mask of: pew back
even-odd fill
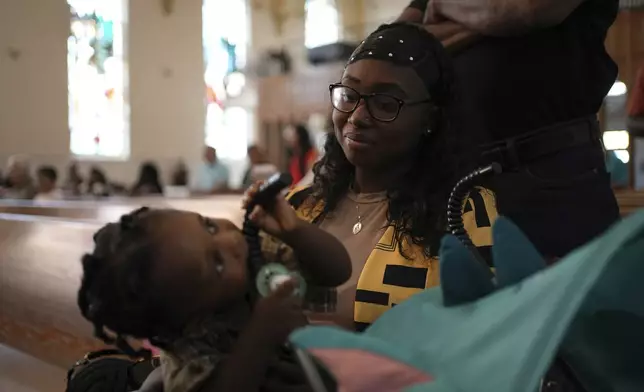
[[[58,219],[44,219],[32,216],[4,215],[0,220],[0,342],[55,365],[68,367],[90,350],[104,346],[101,342],[93,338],[91,326],[80,314],[76,305],[76,295],[82,271],[80,260],[81,255],[92,247],[92,235],[98,227],[97,223],[79,222],[68,222]]]
[[[166,199],[157,197],[147,198],[136,198],[128,200],[119,200],[115,202],[98,202],[58,201],[34,203],[30,202],[0,201],[0,214],[13,214],[63,218],[74,220],[93,220],[101,222],[116,221],[123,215],[143,206],[155,208],[171,208],[195,212],[207,216],[229,219],[237,225],[241,225],[243,218],[241,207],[242,196],[238,195],[222,195],[207,198],[187,199]]]

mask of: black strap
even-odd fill
[[[290,204],[294,209],[298,209],[308,198],[312,193],[313,189],[312,187],[307,187],[296,192],[289,197],[288,201]]]
[[[483,146],[481,156],[484,163],[498,162],[506,170],[515,169],[538,159],[570,148],[587,144],[600,143],[601,134],[596,116],[590,116],[536,130],[528,133]]]

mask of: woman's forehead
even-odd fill
[[[378,60],[370,60],[362,60],[349,64],[344,71],[342,82],[349,83],[354,86],[367,89],[386,90],[393,90],[400,89],[408,95],[416,95],[424,93],[424,87],[422,81],[411,67],[399,66],[389,62]]]

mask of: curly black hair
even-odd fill
[[[421,246],[426,257],[432,257],[438,254],[440,240],[446,233],[446,208],[451,188],[462,175],[473,168],[472,162],[465,162],[462,158],[471,147],[466,145],[464,140],[459,140],[457,118],[455,106],[456,98],[453,76],[453,68],[448,54],[439,41],[427,33],[429,56],[435,60],[440,76],[439,82],[433,84],[432,91],[428,91],[435,106],[431,126],[432,134],[422,137],[412,168],[386,191],[389,199],[387,220],[395,225],[395,239],[400,245],[406,241]],[[323,158],[314,165],[314,180],[311,199],[313,203],[324,202],[323,216],[332,212],[351,186],[354,174],[354,167],[347,159],[334,133],[332,131],[327,137],[324,147],[325,152]],[[398,248],[402,256],[410,258],[402,245]],[[377,32],[388,27],[383,25]]]
[[[128,343],[127,338],[146,338],[161,348],[164,344],[154,339],[162,333],[160,325],[166,325],[161,318],[157,301],[151,295],[151,265],[155,257],[155,247],[148,236],[146,221],[152,211],[144,207],[121,217],[120,222],[107,224],[94,234],[95,250],[90,254],[85,254],[82,258],[83,274],[81,286],[78,292],[77,302],[83,316],[93,324],[95,336],[109,344],[114,344],[125,353],[134,357],[150,357],[150,352],[144,349],[136,350]]]

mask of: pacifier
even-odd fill
[[[256,287],[259,293],[262,297],[266,297],[280,286],[280,285],[289,280],[294,279],[298,284],[293,293],[294,296],[303,297],[306,291],[306,283],[302,276],[298,272],[290,270],[281,264],[275,263],[269,263],[262,267],[256,277]]]

